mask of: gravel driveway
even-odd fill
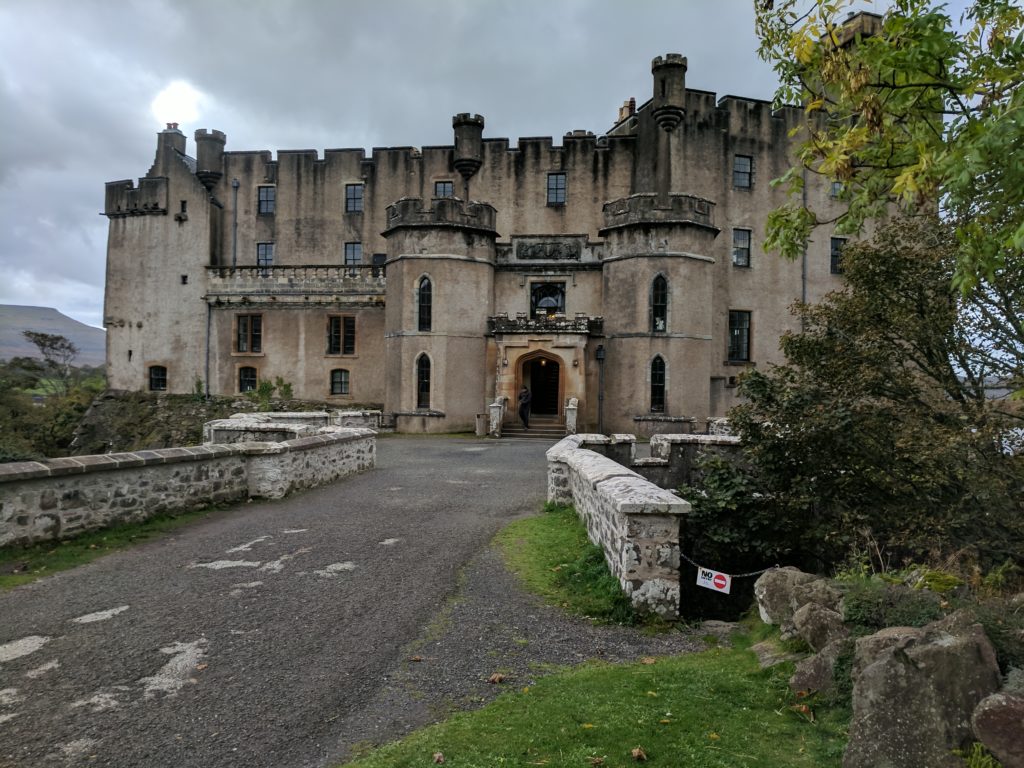
[[[620,628],[596,628],[566,617],[520,592],[487,542],[505,522],[540,509],[545,493],[544,441],[485,441],[461,438],[387,437],[378,441],[378,469],[276,502],[254,502],[223,511],[166,537],[0,595],[0,766],[288,767],[334,765],[355,746],[388,741],[457,707],[471,706],[496,692],[485,678],[499,667],[515,682],[527,679],[538,662],[564,664],[594,657],[620,659],[688,649],[693,641],[679,634],[650,638]]]

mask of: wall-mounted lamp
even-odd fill
[[[509,362],[507,358],[503,358],[502,363],[503,367],[507,367],[509,364]]]
[[[540,360],[540,364],[542,367],[547,365],[547,360],[543,358]]]
[[[573,367],[577,367],[579,366],[579,362],[578,359],[574,359],[572,362]]]

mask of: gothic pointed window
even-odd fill
[[[426,354],[421,354],[417,360],[416,365],[417,397],[417,408],[425,409],[430,407],[431,367],[430,360]]]
[[[419,281],[418,294],[418,330],[422,332],[428,332],[432,330],[432,285],[429,278],[424,277]]]
[[[650,411],[656,413],[663,413],[665,409],[665,361],[659,356],[655,356],[651,364],[650,371]]]
[[[664,333],[667,329],[668,289],[667,280],[662,276],[658,274],[653,281],[651,299],[651,330],[655,333]]]

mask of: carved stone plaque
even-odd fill
[[[519,241],[516,245],[516,258],[520,260],[534,260],[557,261],[568,260],[577,261],[581,260],[581,245],[579,241],[563,240],[555,241],[535,241],[529,242]]]

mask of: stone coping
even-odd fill
[[[179,447],[131,452],[48,459],[41,461],[13,462],[0,465],[0,483],[147,466],[206,460],[237,455],[257,455],[280,454],[313,449],[322,446],[358,440],[375,435],[376,431],[363,428],[331,428],[321,434],[308,436],[282,442],[243,442],[232,444],[208,444],[200,446]]]
[[[650,443],[683,444],[715,445],[730,446],[738,446],[741,442],[741,438],[737,436],[727,435],[683,434],[659,434],[650,437]]]

